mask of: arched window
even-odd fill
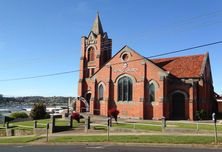
[[[155,101],[155,90],[156,92],[155,86],[152,82],[149,86],[149,101],[151,102]]]
[[[100,86],[99,84],[99,89],[98,90],[99,94],[98,95],[99,97],[98,98],[99,100],[103,100],[104,98],[104,88],[102,84]]]
[[[118,80],[118,101],[131,101],[132,99],[132,82],[131,78],[130,78],[126,76],[123,77]]]
[[[94,56],[95,52],[95,51],[93,47],[90,47],[88,50],[88,61],[94,61],[95,57],[95,54]]]

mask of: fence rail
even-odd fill
[[[16,126],[26,128],[32,128],[33,130],[33,127],[31,126],[20,125],[16,125]]]
[[[47,124],[42,123],[38,123],[38,125],[47,126]]]
[[[118,124],[123,124],[136,125],[134,124],[138,125],[151,126],[156,126],[161,127],[162,125],[163,124],[157,125],[159,124],[155,124],[141,123],[136,123],[138,122],[132,123],[122,122],[118,122]]]

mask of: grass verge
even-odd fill
[[[124,123],[118,123],[120,124],[113,123],[113,127],[118,128],[123,128],[132,129],[148,131],[161,131],[161,127],[162,123],[160,121],[156,121],[148,120],[141,123],[128,123],[122,124]],[[197,128],[197,123],[193,122],[193,123],[173,122],[167,122],[167,128],[172,128],[189,129],[193,129],[195,131]],[[213,123],[205,124],[199,123],[199,130],[202,131],[214,131],[214,127]],[[218,132],[222,132],[222,126],[221,124],[217,124],[217,128]],[[158,125],[160,126],[155,126]],[[146,124],[148,125],[145,125]]]
[[[0,144],[6,144],[21,143],[25,143],[32,142],[39,139],[43,138],[45,137],[37,137],[34,136],[30,137],[8,137],[0,138]]]
[[[168,127],[169,128],[178,128],[191,129],[196,130],[197,126],[197,124],[195,123],[190,124],[192,123],[186,123],[174,122],[170,122],[166,124],[171,125],[173,125]],[[200,122],[199,127],[200,132],[201,130],[204,131],[204,130],[207,131],[214,131],[214,125],[212,124],[201,124]],[[217,131],[220,132],[222,131],[222,126],[221,124],[217,124]]]
[[[145,135],[141,136],[125,135],[121,135],[123,136],[110,136],[110,141],[113,142],[132,143],[158,143],[177,144],[213,144],[214,142],[214,137],[208,136],[175,136],[153,135],[149,136]],[[63,137],[56,137],[50,140],[50,142],[106,142],[107,140],[107,136],[65,136]],[[222,137],[221,138],[220,136],[219,141],[222,141]]]

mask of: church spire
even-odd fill
[[[91,30],[94,34],[99,35],[99,34],[103,34],[103,30],[99,15],[98,11],[95,19]]]

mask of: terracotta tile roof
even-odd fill
[[[179,78],[186,78],[199,77],[201,74],[201,70],[205,55],[203,54],[201,55],[185,56],[179,57],[165,58],[155,59],[151,59],[155,64],[166,71],[169,71],[171,75],[175,76]]]

